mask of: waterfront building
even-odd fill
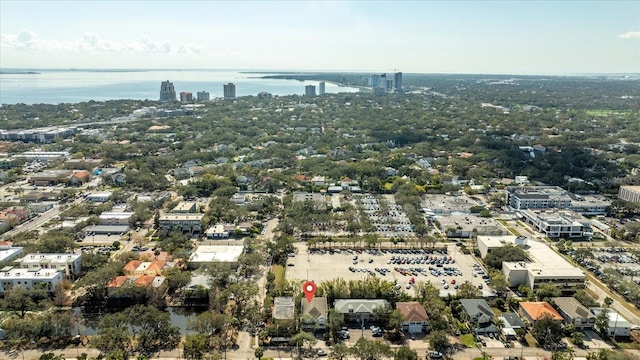
[[[160,97],[160,101],[165,102],[175,101],[176,99],[176,92],[173,83],[168,80],[167,81],[163,81],[161,84]]]
[[[305,86],[305,96],[316,96],[316,87],[313,85],[309,85]]]
[[[236,90],[235,85],[236,84],[230,83],[223,85],[223,91],[225,100],[226,99],[232,99],[236,97]]]
[[[209,92],[205,91],[199,91],[201,92],[197,92],[197,101],[208,101],[210,100],[210,96]]]

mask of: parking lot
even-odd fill
[[[295,243],[296,255],[287,259],[286,279],[312,280],[318,283],[336,278],[342,278],[348,281],[374,276],[397,283],[400,289],[414,296],[414,289],[410,282],[412,278],[417,282],[431,281],[445,296],[447,292],[455,294],[455,286],[467,280],[476,286],[482,285],[482,290],[486,291],[490,290],[480,273],[473,277],[475,263],[477,268],[481,269],[472,256],[461,253],[458,247],[453,244],[446,244],[446,251],[440,251],[400,249],[383,251],[371,251],[339,250],[331,252],[327,249],[310,253],[305,243]]]
[[[396,204],[393,196],[389,195],[380,196],[378,195],[362,195],[357,198],[361,205],[364,213],[375,227],[378,235],[383,238],[402,237],[411,238],[415,237],[414,228],[401,206]]]

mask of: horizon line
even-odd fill
[[[254,69],[210,68],[81,68],[73,67],[69,68],[19,67],[0,67],[0,72],[10,70],[15,70],[26,71],[30,70],[55,71],[234,71],[238,72],[273,73],[292,73],[296,74],[311,73],[347,73],[352,74],[363,73],[367,74],[388,73],[384,71],[366,70],[331,70],[289,69]],[[627,75],[640,76],[640,72],[597,72],[557,73],[501,73],[489,72],[485,73],[479,72],[420,72],[408,71],[410,72],[396,71],[405,74],[430,75],[463,75],[506,76],[556,76],[561,77],[572,76],[623,76]]]

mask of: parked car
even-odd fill
[[[317,355],[320,356],[327,356],[327,354],[324,350],[320,349],[317,351]]]

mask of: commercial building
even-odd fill
[[[590,223],[586,218],[581,222],[576,220],[576,216],[570,212],[557,210],[549,211],[527,209],[520,212],[522,218],[536,230],[541,233],[550,238],[573,238],[586,236],[586,233],[591,233]],[[582,219],[580,216],[578,219]]]
[[[55,291],[56,285],[65,279],[64,273],[65,272],[53,269],[44,269],[46,268],[29,270],[21,268],[6,267],[0,270],[0,294],[4,294],[5,292],[15,288],[35,289],[34,288],[44,289],[51,293]]]
[[[129,225],[134,214],[133,212],[104,212],[99,215],[99,223],[102,225]]]
[[[173,83],[171,83],[168,79],[167,81],[163,81],[161,84],[160,97],[160,101],[163,102],[168,102],[175,101],[176,99],[176,92]]]
[[[223,95],[225,99],[231,99],[236,98],[236,89],[235,84],[231,83],[229,83],[224,85],[223,86]]]
[[[525,238],[521,237],[517,237],[512,235],[492,236],[485,236],[477,235],[477,246],[481,256],[484,259],[492,250],[504,247],[507,244],[520,245],[524,246],[526,242]]]
[[[235,230],[237,226],[230,224],[216,224],[205,231],[205,237],[208,239],[228,239]]]
[[[180,101],[184,103],[193,101],[193,96],[191,92],[181,92],[180,95]]]
[[[42,269],[50,269],[62,272],[66,277],[70,278],[78,274],[81,269],[81,254],[71,254],[67,253],[55,254],[49,254],[40,253],[36,254],[29,254],[22,258],[15,261],[17,262],[19,267],[27,271],[36,271]]]
[[[601,196],[593,195],[575,195],[559,187],[551,186],[510,186],[508,188],[509,206],[516,210],[535,209],[569,209],[584,215],[598,215],[605,214],[611,202]]]
[[[113,193],[112,191],[105,191],[103,192],[98,192],[86,195],[85,199],[88,201],[93,202],[99,202],[101,203],[109,201]]]
[[[527,253],[529,260],[516,262],[503,262],[502,271],[510,287],[516,287],[523,284],[534,290],[542,283],[550,282],[557,286],[564,293],[572,293],[578,288],[584,286],[585,274],[550,248],[544,243],[530,240],[523,237],[502,236],[498,237],[492,236],[478,236],[478,248],[483,258],[494,249],[510,244],[514,246],[521,246]]]
[[[198,214],[186,213],[182,214],[176,213],[167,213],[169,214],[164,214],[159,217],[159,228],[166,230],[176,230],[184,232],[189,232],[193,233],[202,231],[202,220],[204,216],[202,213]]]
[[[313,85],[309,85],[305,86],[305,96],[309,96],[311,97],[316,96],[316,87]]]
[[[197,101],[208,101],[210,100],[210,96],[209,92],[205,91],[199,91],[201,92],[197,92]]]
[[[631,334],[631,330],[632,324],[613,309],[610,308],[606,310],[609,319],[608,322],[608,333],[610,337],[629,337]],[[602,308],[591,308],[591,313],[597,317],[602,311],[606,311]]]
[[[547,316],[551,317],[552,320],[560,322],[563,321],[563,317],[547,302],[519,302],[519,310],[527,321],[532,325],[537,321]]]
[[[46,170],[39,173],[34,174],[28,177],[28,183],[39,186],[47,186],[65,183],[69,181],[74,171],[68,170]]]
[[[0,130],[0,140],[45,143],[51,143],[59,139],[70,137],[75,134],[77,129],[74,127],[47,127],[43,128],[29,129],[22,130],[18,129],[12,130]]]
[[[566,324],[571,324],[577,329],[583,330],[584,329],[591,329],[595,326],[596,318],[590,311],[573,297],[558,297],[551,299],[560,314],[564,319]]]
[[[194,201],[181,201],[173,208],[171,212],[174,213],[193,213],[197,212],[197,203]]]
[[[420,333],[428,329],[428,316],[423,305],[418,302],[396,302],[396,308],[403,316],[403,321],[402,325],[403,331],[413,334],[414,333]]]
[[[640,203],[640,186],[630,186],[624,185],[626,186],[620,186],[618,197],[623,200],[634,203]]]
[[[96,235],[115,235],[119,236],[126,233],[130,229],[129,225],[97,225],[93,226],[87,226],[84,230],[85,234]]]
[[[232,267],[237,267],[239,258],[245,248],[242,246],[207,245],[201,245],[189,256],[188,265],[191,268],[197,268],[204,265],[214,263],[219,263],[228,264]]]
[[[301,301],[301,314],[302,312],[301,322],[302,328],[307,331],[320,330],[325,329],[328,321],[328,312],[327,297],[314,297],[309,303],[304,297]]]
[[[66,158],[70,157],[70,153],[66,151],[28,151],[30,152],[25,152],[21,154],[14,155],[14,157],[21,158],[25,158],[29,160],[47,161],[48,160],[55,159]]]
[[[326,94],[325,86],[325,82],[320,82],[318,86],[318,93],[321,97],[322,96]]]

